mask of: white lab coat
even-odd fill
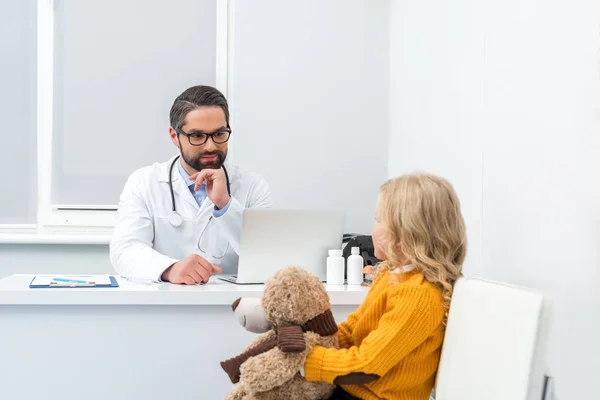
[[[172,204],[169,186],[169,169],[174,158],[166,162],[154,164],[137,170],[130,175],[120,197],[117,221],[110,244],[110,260],[117,273],[125,278],[159,281],[162,274],[170,265],[195,253],[200,255],[224,269],[224,273],[234,273],[237,269],[243,212],[244,208],[266,208],[272,205],[271,196],[266,182],[259,176],[226,161],[225,166],[229,175],[231,194],[231,202],[225,214],[219,217],[214,217],[214,205],[208,197],[199,206],[180,174],[176,164],[173,168],[172,178],[176,209],[183,219],[183,223],[177,227],[171,225],[168,218],[172,212]]]

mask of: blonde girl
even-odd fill
[[[375,279],[363,303],[338,327],[339,349],[331,349],[318,346],[311,351],[304,366],[304,376],[309,381],[321,381],[337,384],[336,392],[331,399],[362,399],[427,400],[434,384],[454,282],[460,277],[466,250],[466,233],[459,200],[451,184],[445,178],[425,173],[417,173],[391,179],[380,188],[375,222],[372,234],[376,257],[384,261],[377,266]]]

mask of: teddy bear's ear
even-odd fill
[[[235,313],[235,311],[239,305],[239,304],[241,300],[241,298],[237,298],[232,304],[232,311],[234,311]]]
[[[289,326],[283,326],[277,328],[277,345],[279,349],[283,352],[289,353],[296,352],[301,352],[305,350],[306,346],[304,335],[304,333],[301,326],[295,325],[291,325]]]

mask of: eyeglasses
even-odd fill
[[[194,146],[199,146],[204,145],[207,141],[209,137],[217,144],[222,144],[228,141],[230,137],[231,133],[231,127],[226,127],[218,130],[212,133],[205,133],[201,132],[187,133],[179,128],[175,128],[176,132],[187,137],[190,144]]]

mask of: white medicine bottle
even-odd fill
[[[347,263],[347,283],[350,285],[359,285],[363,283],[363,273],[364,261],[363,257],[359,253],[359,247],[351,247],[351,256],[348,256]]]
[[[326,274],[327,284],[336,285],[343,285],[344,283],[345,261],[342,255],[342,249],[333,249],[329,251],[329,255],[327,259],[327,269]]]

